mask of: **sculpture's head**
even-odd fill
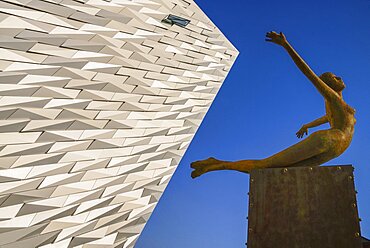
[[[345,85],[341,78],[330,72],[326,72],[321,75],[320,74],[320,79],[325,83],[331,88],[338,93],[340,93],[345,87]]]

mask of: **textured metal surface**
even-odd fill
[[[370,240],[364,237],[362,237],[362,248],[370,248]]]
[[[248,237],[248,248],[337,248],[362,248],[360,232],[352,166],[328,166],[326,167],[315,167],[285,168],[256,170],[252,171],[250,180]]]

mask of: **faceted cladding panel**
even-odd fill
[[[59,247],[133,247],[139,235],[160,197],[234,61],[238,52],[198,7],[190,0],[1,0],[0,5],[0,241],[0,247]],[[160,22],[170,13],[192,21],[185,28]]]

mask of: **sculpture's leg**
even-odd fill
[[[331,150],[334,149],[333,142],[335,142],[338,135],[337,130],[331,130],[324,130],[316,132],[312,134],[304,140],[276,154],[264,159],[258,160],[244,160],[233,162],[222,161],[211,158],[206,160],[198,161],[191,164],[191,167],[195,169],[192,174],[193,178],[201,175],[207,172],[218,170],[235,170],[248,173],[251,169],[276,167],[297,166],[310,165],[310,163],[314,166],[325,162],[335,157]]]

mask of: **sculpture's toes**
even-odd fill
[[[220,162],[220,161],[214,158],[211,157],[205,160],[196,161],[191,163],[191,168],[195,169],[199,169],[211,164],[215,164]]]
[[[205,162],[204,164],[204,160],[200,161],[196,161],[191,163],[190,167],[194,169],[201,168],[203,165],[204,167]]]
[[[203,171],[199,169],[196,169],[192,171],[191,176],[193,179],[200,176],[204,173]]]

